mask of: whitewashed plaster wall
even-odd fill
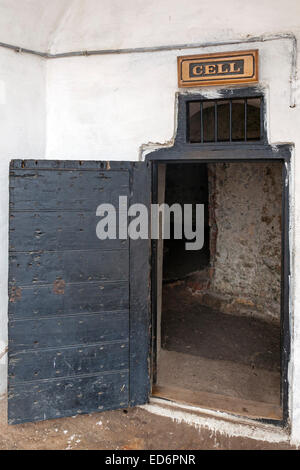
[[[0,48],[0,395],[5,392],[7,380],[7,355],[3,354],[7,345],[7,281],[8,259],[8,205],[9,201],[8,186],[9,162],[11,158],[34,158],[45,155],[46,112],[45,107],[45,61],[29,55],[22,55]]]
[[[179,91],[177,83],[177,56],[191,54],[228,51],[233,47],[228,45],[201,48],[155,52],[104,55],[85,57],[74,57],[47,61],[47,157],[68,158],[87,158],[135,160],[139,158],[141,147],[148,143],[167,143],[173,138],[176,112],[175,105],[175,93]],[[290,141],[296,127],[295,116],[298,112],[298,108],[290,109],[291,83],[292,40],[288,39],[281,40],[234,45],[234,50],[258,48],[260,53],[260,85],[265,88],[267,97],[270,141],[274,143]],[[206,90],[208,96],[218,96],[217,88],[211,87]],[[200,92],[195,88],[186,92]]]

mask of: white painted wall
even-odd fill
[[[7,346],[7,279],[8,257],[8,184],[9,162],[11,158],[34,158],[45,154],[45,135],[46,125],[45,98],[45,61],[29,55],[20,55],[0,48],[0,357]],[[5,392],[7,380],[7,354],[0,358],[0,396]]]
[[[1,134],[0,148],[1,180],[1,220],[0,291],[1,309],[0,338],[6,342],[7,260],[8,161],[11,156],[83,159],[114,159],[135,160],[139,158],[141,145],[149,143],[167,143],[173,138],[175,117],[175,94],[177,90],[176,56],[180,55],[254,48],[260,48],[260,82],[266,92],[268,111],[269,138],[272,143],[295,142],[291,191],[292,213],[291,239],[293,252],[291,312],[293,323],[293,345],[290,375],[292,432],[294,440],[300,441],[300,186],[296,184],[300,170],[300,137],[299,133],[300,111],[300,90],[296,89],[297,107],[290,108],[292,44],[289,39],[284,40],[230,45],[157,52],[70,58],[45,61],[34,57],[20,55],[0,49],[0,96],[4,96],[1,83],[5,83],[4,104],[0,104]],[[200,43],[224,41],[239,41],[258,34],[294,33],[300,43],[300,2],[296,0],[254,0],[247,2],[232,0],[210,2],[206,0],[164,0],[158,1],[130,0],[59,0],[0,0],[0,41],[55,53],[73,50],[143,47],[184,43]],[[1,365],[0,391],[6,387],[5,366]],[[208,96],[216,95],[214,89],[208,89]],[[46,70],[46,96],[44,90],[45,68]]]
[[[47,61],[47,158],[86,158],[135,160],[139,158],[140,146],[149,143],[164,143],[170,141],[174,135],[175,113],[175,94],[179,90],[177,84],[177,56],[201,53],[228,51],[228,46],[211,47],[146,53],[117,54],[85,57],[75,57]],[[260,52],[260,84],[266,89],[270,126],[269,131],[271,143],[292,141],[295,125],[295,116],[298,112],[298,108],[290,109],[292,44],[290,39],[234,45],[234,50],[254,48],[258,48]],[[206,93],[216,95],[216,88],[209,88]],[[192,89],[194,93],[200,90]]]
[[[174,128],[174,95],[177,88],[176,63],[176,52],[171,53],[162,53],[98,56],[87,58],[75,58],[52,60],[47,62],[47,104],[48,114],[47,137],[47,157],[70,158],[115,159],[134,160],[138,159],[139,146],[150,141],[155,142],[164,142],[172,137]]]

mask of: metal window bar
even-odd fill
[[[244,141],[247,142],[247,97],[244,101],[244,120],[245,118],[244,127]]]
[[[215,134],[215,142],[218,142],[218,116],[217,101],[215,101],[214,106],[214,110],[215,124],[214,122],[215,126],[214,132]]]
[[[204,141],[204,137],[203,120],[203,103],[201,100],[200,104],[200,108],[201,124],[201,143],[205,142]]]
[[[230,118],[229,127],[229,140],[231,144],[232,140],[232,101],[230,98],[229,103],[230,110],[229,115],[230,115],[229,120]]]

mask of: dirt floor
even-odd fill
[[[168,350],[214,360],[221,360],[235,362],[257,369],[261,369],[280,372],[280,326],[276,324],[271,324],[255,318],[225,314],[208,307],[201,305],[195,296],[182,286],[173,285],[164,289],[163,294],[162,329],[162,348]]]
[[[240,317],[222,313],[201,305],[195,296],[188,292],[183,286],[174,286],[164,290],[162,317],[162,348],[158,355],[158,376],[157,383],[161,386],[176,387],[197,392],[201,391],[270,404],[280,405],[280,327],[251,317]]]
[[[265,449],[294,449],[286,443],[273,444],[248,438],[230,437],[204,429],[199,430],[189,425],[175,422],[168,418],[152,414],[140,408],[99,413],[30,424],[8,426],[6,419],[6,400],[2,399],[0,403],[0,450],[136,450],[182,450],[211,449],[215,450],[228,449],[258,450]]]

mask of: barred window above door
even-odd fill
[[[248,142],[261,141],[263,136],[261,111],[262,109],[262,97],[256,97],[254,98],[232,99],[204,100],[192,101],[187,102],[187,139],[189,143],[219,143]]]

